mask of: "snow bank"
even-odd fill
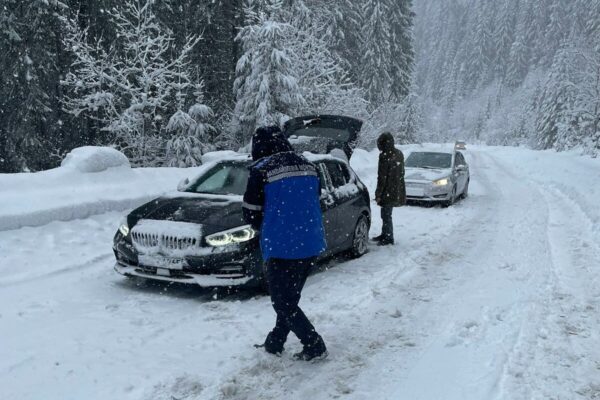
[[[0,174],[0,231],[20,228],[26,226],[41,226],[53,221],[65,221],[83,218],[111,211],[127,211],[163,194],[176,191],[179,182],[186,177],[192,179],[218,161],[228,158],[244,158],[248,156],[231,151],[221,151],[208,153],[202,156],[203,166],[191,168],[131,168],[125,155],[112,148],[88,146],[75,149],[64,159],[60,168],[34,173]]]
[[[64,221],[83,218],[111,211],[123,211],[132,209],[166,192],[175,190],[179,181],[183,178],[196,175],[198,168],[179,169],[175,168],[147,168],[133,169],[128,166],[112,167],[100,172],[86,174],[77,168],[63,166],[55,169],[34,173],[0,174],[0,230],[15,229],[26,226],[41,226],[53,221]]]
[[[125,155],[118,150],[108,147],[84,146],[72,150],[62,161],[61,167],[74,169],[84,173],[92,173],[101,172],[114,167],[130,167],[129,161]]]

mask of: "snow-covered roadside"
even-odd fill
[[[206,154],[203,158],[205,165],[195,168],[141,168],[133,169],[128,166],[120,166],[103,169],[88,161],[99,162],[93,158],[96,154],[88,154],[88,160],[78,160],[81,165],[74,166],[69,164],[51,170],[34,173],[0,174],[0,231],[30,226],[40,226],[55,221],[66,221],[83,218],[112,211],[123,211],[130,210],[165,192],[176,190],[179,181],[184,178],[196,176],[208,165],[221,158],[236,153],[230,152],[215,152]],[[88,172],[95,168],[101,168],[99,172]]]

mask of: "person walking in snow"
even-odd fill
[[[406,195],[404,177],[404,154],[394,146],[394,139],[391,133],[385,131],[378,139],[377,144],[380,151],[378,166],[377,187],[375,195],[377,205],[381,206],[382,230],[382,234],[373,239],[381,246],[394,244],[393,223],[392,216],[394,207],[399,207],[405,204],[406,200]]]
[[[297,359],[307,361],[328,356],[325,343],[299,306],[302,290],[312,266],[326,247],[320,203],[320,183],[316,167],[305,158],[295,152],[278,127],[257,128],[252,140],[252,157],[254,162],[251,167],[243,204],[243,209],[245,220],[260,232],[260,243],[272,305],[276,313],[276,323],[263,344],[257,346],[272,354],[281,355],[289,332],[293,331],[303,345],[303,350],[293,356]]]

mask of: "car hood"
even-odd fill
[[[436,169],[414,168],[405,168],[405,180],[422,181],[433,181],[448,177],[451,175],[451,171],[448,169]]]
[[[241,198],[230,196],[216,196],[186,193],[178,193],[158,198],[133,211],[128,217],[129,228],[133,228],[140,219],[146,219],[196,223],[201,224],[205,235],[241,226],[246,224],[243,217]]]

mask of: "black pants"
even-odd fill
[[[283,346],[290,331],[294,333],[305,347],[310,347],[323,341],[320,336],[298,305],[301,297],[301,293],[315,258],[297,260],[271,259],[266,264],[266,274],[268,281],[272,304],[277,315],[275,327],[268,335],[264,345],[274,352],[279,352],[283,350]]]
[[[393,211],[393,207],[387,207],[383,206],[385,207],[381,207],[381,216],[383,224],[382,227],[382,237],[383,241],[388,242],[394,242],[393,225],[393,221],[392,217]]]

